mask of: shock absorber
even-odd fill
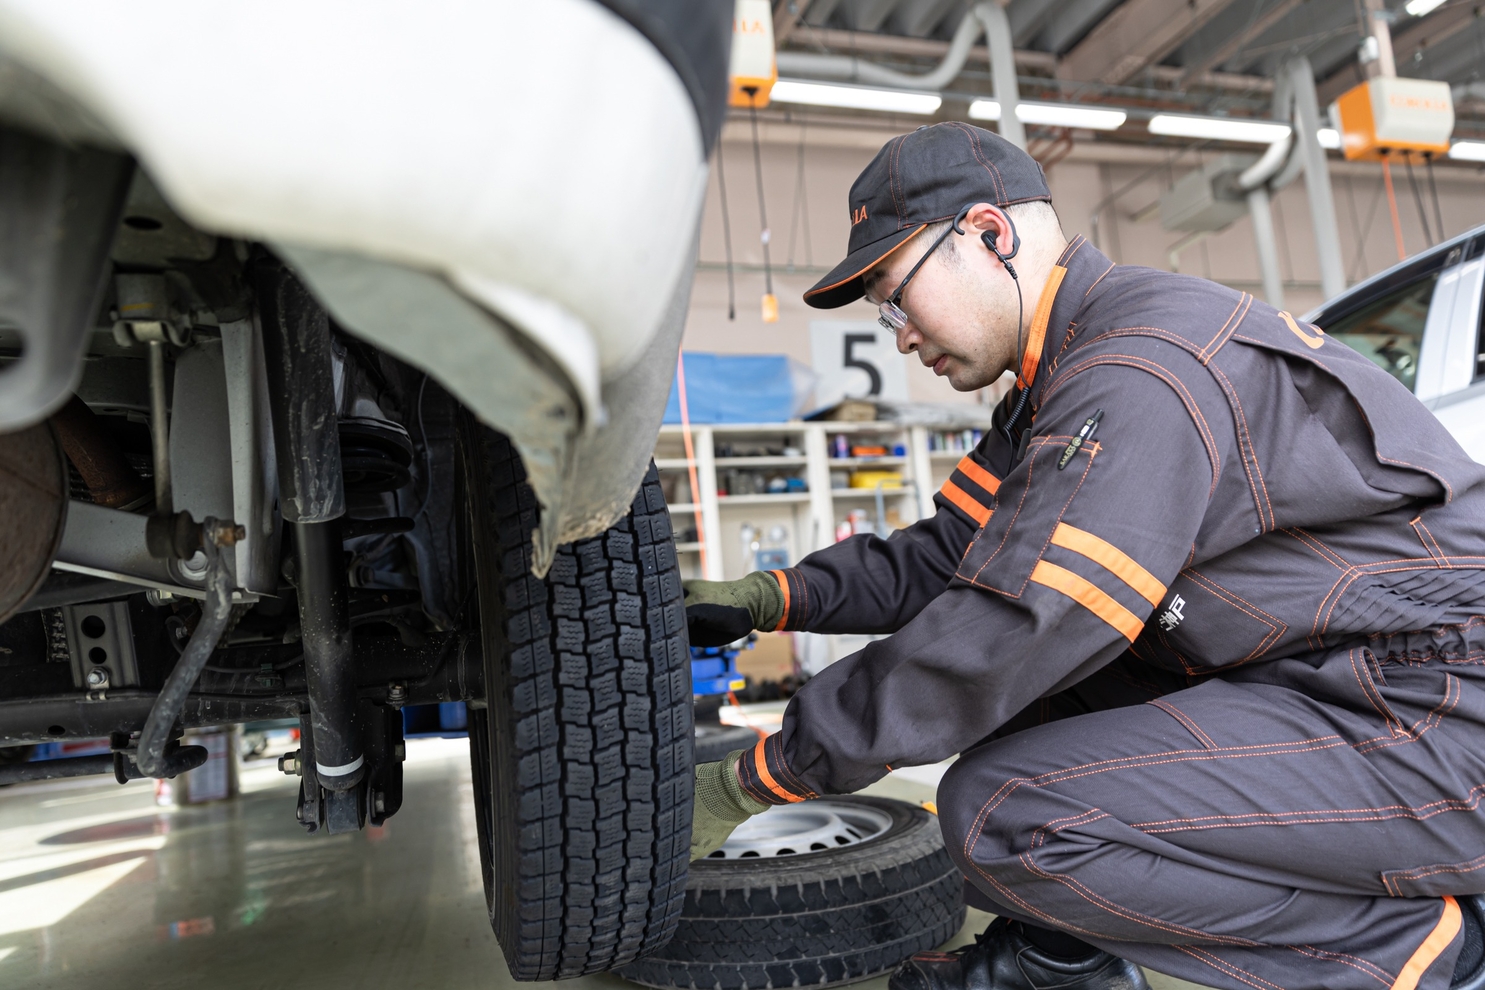
[[[346,508],[327,314],[292,273],[276,259],[264,257],[254,267],[254,280],[264,338],[279,479],[281,513],[293,530],[297,562],[296,579],[313,741],[314,776],[325,790],[325,823],[331,833],[358,829],[363,815],[356,787],[365,773],[362,734],[356,720],[357,702],[352,666],[352,640],[348,609],[346,571],[342,553],[341,520]]]

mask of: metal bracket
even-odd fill
[[[115,601],[62,607],[61,611],[65,627],[75,687],[87,689],[89,701],[105,701],[110,687],[132,687],[140,684],[131,623],[126,602]]]

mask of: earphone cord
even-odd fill
[[[1011,447],[1011,461],[1008,471],[1013,468],[1017,443],[1014,437],[1014,427],[1025,408],[1029,399],[1031,382],[1027,382],[1021,389],[1013,410],[1001,429],[1003,435]],[[1022,322],[1024,318],[1024,299],[1017,278],[1012,278],[1018,293],[1018,359],[1022,354],[1024,328]]]

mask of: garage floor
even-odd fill
[[[403,810],[383,828],[337,837],[307,837],[292,817],[298,780],[280,775],[270,762],[252,764],[243,773],[243,797],[237,801],[180,809],[158,808],[150,785],[138,781],[124,787],[94,779],[0,789],[0,986],[45,990],[95,990],[100,987],[314,990],[337,987],[455,990],[499,987],[511,983],[483,913],[465,739],[410,741]],[[872,791],[913,801],[932,798],[933,787],[922,779],[886,779]],[[613,976],[565,982],[562,990],[616,990],[630,985]],[[974,911],[955,945],[969,941],[989,918]],[[1185,990],[1189,985],[1155,976],[1154,990]],[[885,990],[886,977],[859,986],[866,990]]]

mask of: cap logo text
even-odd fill
[[[853,210],[851,214],[851,221],[853,227],[867,219],[867,212],[865,204]]]

